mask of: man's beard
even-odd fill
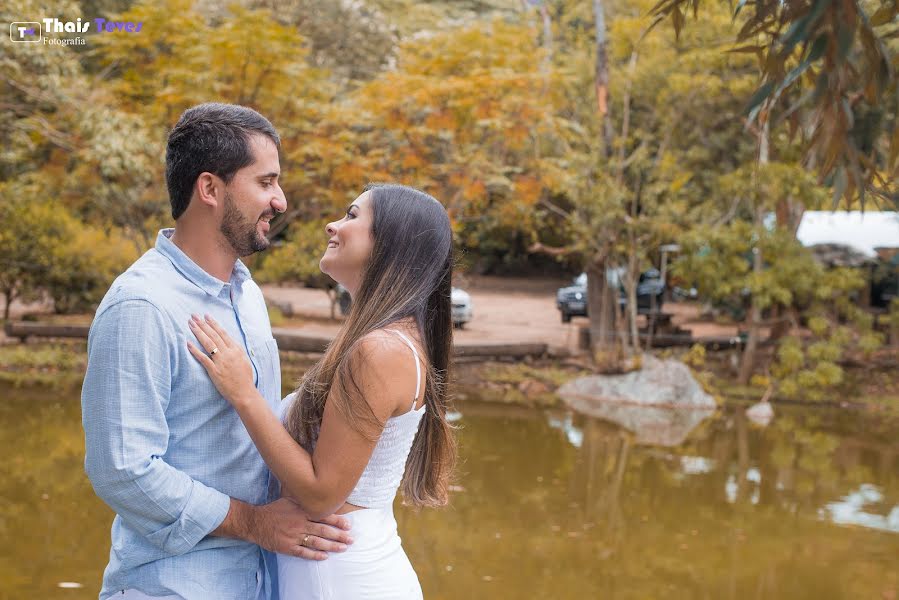
[[[225,239],[240,257],[244,257],[268,248],[270,244],[269,240],[257,230],[258,220],[253,222],[246,219],[237,208],[232,195],[226,191],[224,198],[224,214],[220,229]],[[259,219],[270,214],[264,213]]]

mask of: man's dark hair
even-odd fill
[[[199,175],[204,172],[214,173],[227,184],[238,170],[252,164],[254,158],[250,145],[251,135],[266,135],[280,149],[280,139],[272,124],[255,110],[243,106],[217,103],[204,103],[186,110],[168,136],[166,155],[166,180],[174,219],[178,219],[189,206],[193,187]]]

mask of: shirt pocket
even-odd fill
[[[276,339],[272,338],[251,347],[251,358],[256,368],[257,374],[256,386],[273,410],[276,409],[281,397],[281,383],[279,353]]]

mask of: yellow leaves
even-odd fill
[[[758,387],[767,388],[771,383],[771,379],[770,377],[758,374],[754,374],[750,379],[750,384]]]
[[[401,164],[403,169],[410,170],[419,168],[424,166],[427,164],[423,157],[408,149],[401,155]]]
[[[469,77],[482,69],[487,70],[506,69],[518,72],[525,72],[534,68],[541,58],[534,36],[527,28],[497,20],[485,24],[481,23],[464,28],[441,32],[431,36],[402,43],[397,63],[401,70],[411,75],[424,75],[430,77]]]
[[[468,200],[477,202],[483,199],[486,195],[486,187],[484,182],[480,180],[469,180],[463,186],[462,195]]]
[[[474,108],[473,114],[476,119],[486,119],[491,117],[496,112],[496,102],[491,98],[486,98],[478,101]]]
[[[384,124],[388,129],[401,129],[409,124],[407,117],[407,115],[398,108],[392,108],[384,112],[382,116]]]
[[[460,190],[465,185],[468,180],[469,176],[468,172],[457,166],[451,170],[444,172],[443,176],[446,188]],[[454,209],[455,207],[450,204],[447,209]],[[437,196],[440,200],[444,199]]]
[[[516,201],[526,206],[533,206],[540,198],[543,187],[542,182],[537,178],[533,176],[522,176],[515,179],[514,183],[515,195]]]
[[[697,369],[704,367],[706,362],[706,350],[704,346],[700,344],[693,344],[690,348],[688,352],[681,357],[681,360],[685,363]]]
[[[360,189],[366,183],[365,174],[363,170],[358,163],[344,163],[336,166],[332,173],[332,181],[337,185],[346,188],[355,188]]]
[[[443,110],[437,110],[426,117],[424,124],[426,128],[437,130],[447,130],[452,131],[456,129],[458,124],[457,121],[449,111]]]
[[[324,75],[307,65],[304,59],[308,51],[296,28],[280,25],[267,10],[251,10],[234,3],[215,21],[193,9],[193,3],[186,0],[166,0],[158,3],[138,3],[123,15],[122,19],[145,23],[142,32],[136,35],[98,36],[94,53],[101,64],[115,66],[118,76],[110,82],[120,105],[131,111],[152,116],[150,120],[166,127],[188,106],[204,101],[217,100],[255,106],[265,113],[276,107],[280,109],[323,98],[322,92],[327,89]]]
[[[691,172],[682,173],[674,178],[669,185],[669,189],[671,193],[675,194],[678,192],[692,179],[693,175]]]

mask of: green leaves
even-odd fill
[[[761,84],[746,102],[744,113],[754,120],[764,105],[775,118],[771,123],[778,123],[778,114],[789,115],[791,131],[804,133],[801,138],[809,161],[816,164],[820,179],[834,182],[834,196],[850,205],[856,201],[864,209],[866,194],[899,205],[899,144],[896,140],[897,120],[894,115],[873,124],[864,132],[868,143],[860,148],[854,139],[854,119],[863,99],[866,108],[891,111],[898,93],[896,73],[896,45],[889,43],[899,35],[896,21],[899,9],[893,0],[881,0],[870,19],[865,11],[871,3],[846,3],[829,0],[761,0],[751,3],[738,3],[733,18],[743,23],[735,39],[738,46],[733,52],[754,54],[758,57]],[[680,16],[687,7],[695,6],[694,0],[664,0],[650,12],[659,19],[671,14],[676,36],[682,35],[683,25]],[[815,90],[810,95],[805,89],[813,81]]]
[[[810,33],[817,24],[819,20],[825,11],[831,4],[833,0],[814,0],[812,7],[808,12],[799,16],[795,16],[789,28],[779,41],[781,48],[780,52],[785,56],[789,54],[798,43],[805,42],[809,39]],[[790,12],[790,8],[787,8],[785,12]]]
[[[744,109],[744,114],[749,115],[750,121],[754,120],[761,108],[762,104],[769,96],[774,88],[774,82],[767,82],[758,88],[755,93],[751,96]]]
[[[0,183],[0,254],[5,258],[0,269],[0,293],[12,298],[34,299],[46,295],[53,299],[58,312],[67,312],[74,309],[83,310],[98,302],[112,281],[136,256],[134,249],[118,232],[109,232],[81,223],[59,202],[50,198],[51,194],[44,184],[26,178]]]

